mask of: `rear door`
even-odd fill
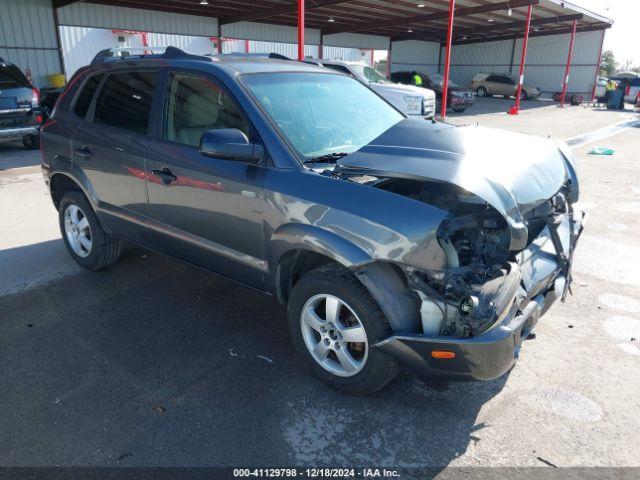
[[[142,227],[147,208],[145,157],[150,139],[149,135],[151,108],[159,71],[153,70],[110,72],[102,80],[97,94],[93,100],[87,118],[76,131],[72,143],[73,162],[81,169],[88,180],[94,197],[97,201],[97,212],[107,227],[116,233],[147,244],[151,236]]]
[[[502,75],[497,77],[498,81],[497,82],[497,94],[507,96],[514,96],[516,92],[516,85],[513,79],[506,75]]]
[[[262,187],[265,166],[203,155],[199,150],[201,135],[207,131],[220,128],[233,128],[241,130],[252,143],[261,143],[254,129],[229,92],[213,77],[196,72],[176,71],[167,75],[164,101],[162,105],[162,120],[155,137],[151,142],[147,159],[149,215],[155,231],[155,248],[197,265],[252,286],[262,288],[266,269],[266,257],[263,238],[263,200]]]

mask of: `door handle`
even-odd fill
[[[92,156],[92,152],[85,146],[82,146],[82,147],[75,149],[75,153],[79,156],[87,160]]]
[[[162,169],[151,169],[151,173],[156,176],[159,177],[164,185],[170,185],[173,181],[177,180],[177,178],[168,167],[162,167]]]

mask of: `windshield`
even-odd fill
[[[319,157],[332,154],[349,154],[369,143],[405,117],[364,85],[354,79],[340,75],[316,73],[267,73],[241,76],[241,80],[249,89],[264,111],[281,133],[306,161]]]
[[[435,74],[430,74],[428,75],[431,80],[435,85],[439,86],[443,86],[444,82],[444,78],[441,74],[433,73]],[[450,80],[449,79],[448,86],[451,87],[456,87],[457,89],[458,85],[457,84]]]
[[[367,65],[352,65],[352,69],[356,71],[360,77],[364,78],[370,83],[389,83],[389,81],[382,75],[374,69],[368,66]]]
[[[0,88],[8,89],[13,88],[20,88],[24,87],[31,88],[29,82],[18,68],[12,65],[6,64],[0,64]]]

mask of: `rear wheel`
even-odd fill
[[[525,101],[529,99],[528,92],[527,94],[526,90],[521,90],[520,99],[521,101]]]
[[[351,272],[336,264],[330,264],[307,273],[293,288],[288,306],[288,320],[293,343],[313,372],[324,381],[341,390],[359,394],[370,394],[380,389],[394,379],[399,370],[396,360],[371,347],[376,343],[391,334],[392,330],[382,311],[368,291]]]
[[[71,191],[64,194],[59,204],[59,222],[62,235],[67,250],[76,262],[87,269],[96,270],[110,266],[118,260],[121,247],[121,242],[107,234],[102,228],[93,210],[83,194],[76,191]]]
[[[24,137],[22,142],[24,147],[27,149],[32,150],[36,150],[40,148],[40,136],[38,135],[29,135],[31,136]]]

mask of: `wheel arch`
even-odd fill
[[[335,262],[351,270],[359,266],[373,261],[372,257],[360,247],[332,232],[312,225],[290,223],[280,227],[271,235],[270,249],[271,267],[275,280],[275,292],[282,303],[286,303],[290,291],[298,278],[308,271],[330,262]]]
[[[276,295],[282,303],[287,303],[290,291],[298,280],[307,272],[330,262],[335,262],[352,271],[356,277],[369,291],[383,311],[394,331],[409,332],[421,332],[419,306],[419,301],[407,285],[406,278],[398,266],[389,262],[377,261],[360,247],[332,232],[308,225],[300,224],[288,224],[278,229],[272,236],[272,255],[273,259]]]
[[[88,199],[87,193],[84,190],[79,182],[67,173],[57,172],[52,175],[49,182],[49,189],[52,200],[56,209],[58,209],[63,196],[69,191],[77,191],[83,194]]]

